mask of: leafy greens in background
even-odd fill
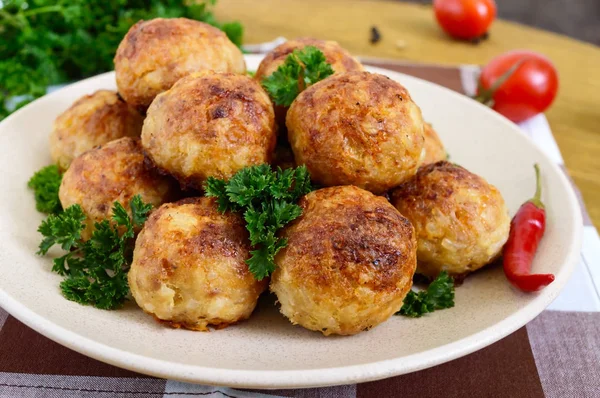
[[[1,0],[0,5],[0,120],[18,108],[45,94],[47,86],[80,79],[113,69],[113,58],[118,45],[130,26],[142,19],[184,17],[205,22],[222,29],[237,46],[242,45],[243,27],[237,22],[221,24],[217,22],[210,8],[217,0],[198,1],[174,0]],[[13,97],[21,97],[19,102],[9,107],[7,100]]]

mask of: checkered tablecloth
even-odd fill
[[[60,346],[27,327],[0,308],[0,397],[22,397],[118,397],[325,397],[445,397],[574,397],[600,397],[600,240],[582,204],[585,227],[581,260],[564,291],[548,309],[525,327],[489,347],[457,360],[429,369],[380,381],[335,387],[295,390],[254,391],[197,385],[149,377],[102,363]],[[474,92],[478,68],[470,66],[455,68],[408,64],[389,61],[365,59],[365,63],[390,69],[416,76],[468,94]],[[558,164],[563,165],[563,161],[545,117],[538,116],[522,124],[523,133],[528,135]]]

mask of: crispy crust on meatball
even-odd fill
[[[216,73],[208,71],[190,75],[180,80],[169,90],[159,95],[148,110],[142,132],[142,144],[148,156],[156,166],[177,178],[182,185],[200,189],[208,176],[228,179],[242,168],[269,162],[274,149],[276,138],[273,108],[268,96],[259,84],[248,76],[225,73]]]
[[[433,279],[443,270],[454,276],[459,276],[476,270],[491,262],[500,255],[502,248],[508,237],[510,225],[510,219],[503,197],[497,189],[482,178],[459,166],[446,161],[442,161],[422,167],[415,177],[400,186],[392,192],[392,202],[401,213],[410,220],[416,231],[418,246],[417,252],[418,262],[417,272]]]
[[[53,160],[61,170],[66,170],[76,157],[98,145],[102,145],[119,138],[128,136],[133,137],[139,137],[142,128],[143,118],[135,109],[123,101],[114,91],[106,90],[99,90],[92,94],[81,97],[55,120],[53,130],[50,135],[50,152]]]
[[[400,184],[415,174],[422,160],[423,144],[423,123],[420,110],[403,86],[385,76],[366,72],[351,72],[334,75],[315,84],[303,91],[292,104],[287,115],[288,137],[297,163],[306,165],[314,181],[326,186],[343,185],[355,185],[376,193],[381,193]]]
[[[278,46],[266,55],[260,64],[256,72],[255,77],[257,81],[262,82],[263,78],[270,75],[277,70],[277,68],[283,64],[288,55],[297,49],[302,49],[307,46],[314,46],[321,50],[335,73],[349,72],[354,71],[362,71],[363,67],[361,63],[335,41],[328,41],[305,37],[288,41]],[[285,126],[287,107],[279,106],[275,105],[275,111],[277,123],[282,126]]]
[[[111,218],[113,203],[118,200],[130,213],[129,202],[135,195],[140,194],[144,202],[149,203],[156,207],[165,202],[174,198],[177,194],[176,185],[170,178],[161,176],[154,170],[149,170],[144,163],[144,155],[138,138],[125,137],[89,151],[76,158],[63,176],[62,182],[59,190],[59,196],[62,206],[66,208],[75,204],[79,204],[87,216],[86,228],[82,233],[82,237],[85,241],[91,237],[94,223]]]
[[[250,245],[242,217],[233,212],[219,213],[215,198],[189,198],[176,203],[165,204],[151,215],[137,238],[132,265],[128,277],[132,294],[139,306],[158,320],[172,327],[204,331],[211,325],[220,328],[248,318],[254,309],[259,296],[266,288],[266,280],[256,282],[245,261],[249,256]]]
[[[438,161],[447,160],[447,154],[445,149],[437,133],[433,128],[433,126],[429,123],[424,123],[424,146],[425,156],[422,165],[426,165],[438,162]]]
[[[304,213],[284,230],[282,236],[288,239],[288,244],[276,256],[277,267],[271,278],[271,289],[277,296],[282,312],[293,323],[325,334],[352,335],[371,328],[383,322],[400,309],[404,298],[411,286],[416,264],[416,244],[413,226],[385,198],[376,196],[369,192],[353,186],[323,188],[307,195],[299,201]]]
[[[220,72],[245,73],[246,68],[243,54],[227,37],[222,31],[205,23],[183,18],[175,18],[169,19],[158,18],[147,21],[141,21],[132,26],[119,45],[114,59],[117,85],[120,93],[126,101],[141,110],[145,110],[158,94],[171,88],[175,82],[190,73],[205,70],[212,70]]]

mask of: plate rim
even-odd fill
[[[563,264],[564,270],[554,282],[551,289],[544,289],[527,305],[495,324],[459,340],[424,351],[402,357],[356,365],[305,370],[249,370],[216,368],[176,363],[144,356],[103,344],[55,324],[12,297],[0,287],[0,306],[17,319],[48,338],[79,353],[112,365],[153,376],[186,382],[243,388],[307,388],[348,384],[371,381],[413,372],[441,364],[472,353],[497,341],[524,326],[542,312],[561,292],[574,270],[581,248],[583,233],[583,224],[580,206],[572,186],[565,174],[529,137],[519,132],[518,127],[507,119],[468,97],[440,85],[395,71],[366,65],[366,70],[391,76],[395,80],[407,77],[423,85],[446,91],[460,101],[471,102],[470,106],[479,106],[482,112],[486,112],[514,134],[518,134],[527,141],[539,155],[547,160],[565,187],[575,228],[575,238]],[[74,86],[88,84],[89,80],[114,75],[114,72],[107,72],[71,84],[37,99],[0,122],[0,128],[23,112],[27,112],[33,107],[43,106],[57,97],[62,95],[62,91]],[[245,55],[246,62],[257,63],[264,55]]]

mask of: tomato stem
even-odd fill
[[[480,80],[477,95],[473,98],[478,101],[489,107],[494,107],[494,102],[493,97],[496,92],[517,70],[527,59],[525,57],[520,59],[514,64],[503,74],[499,78],[495,80],[489,88],[484,88],[481,84]]]

